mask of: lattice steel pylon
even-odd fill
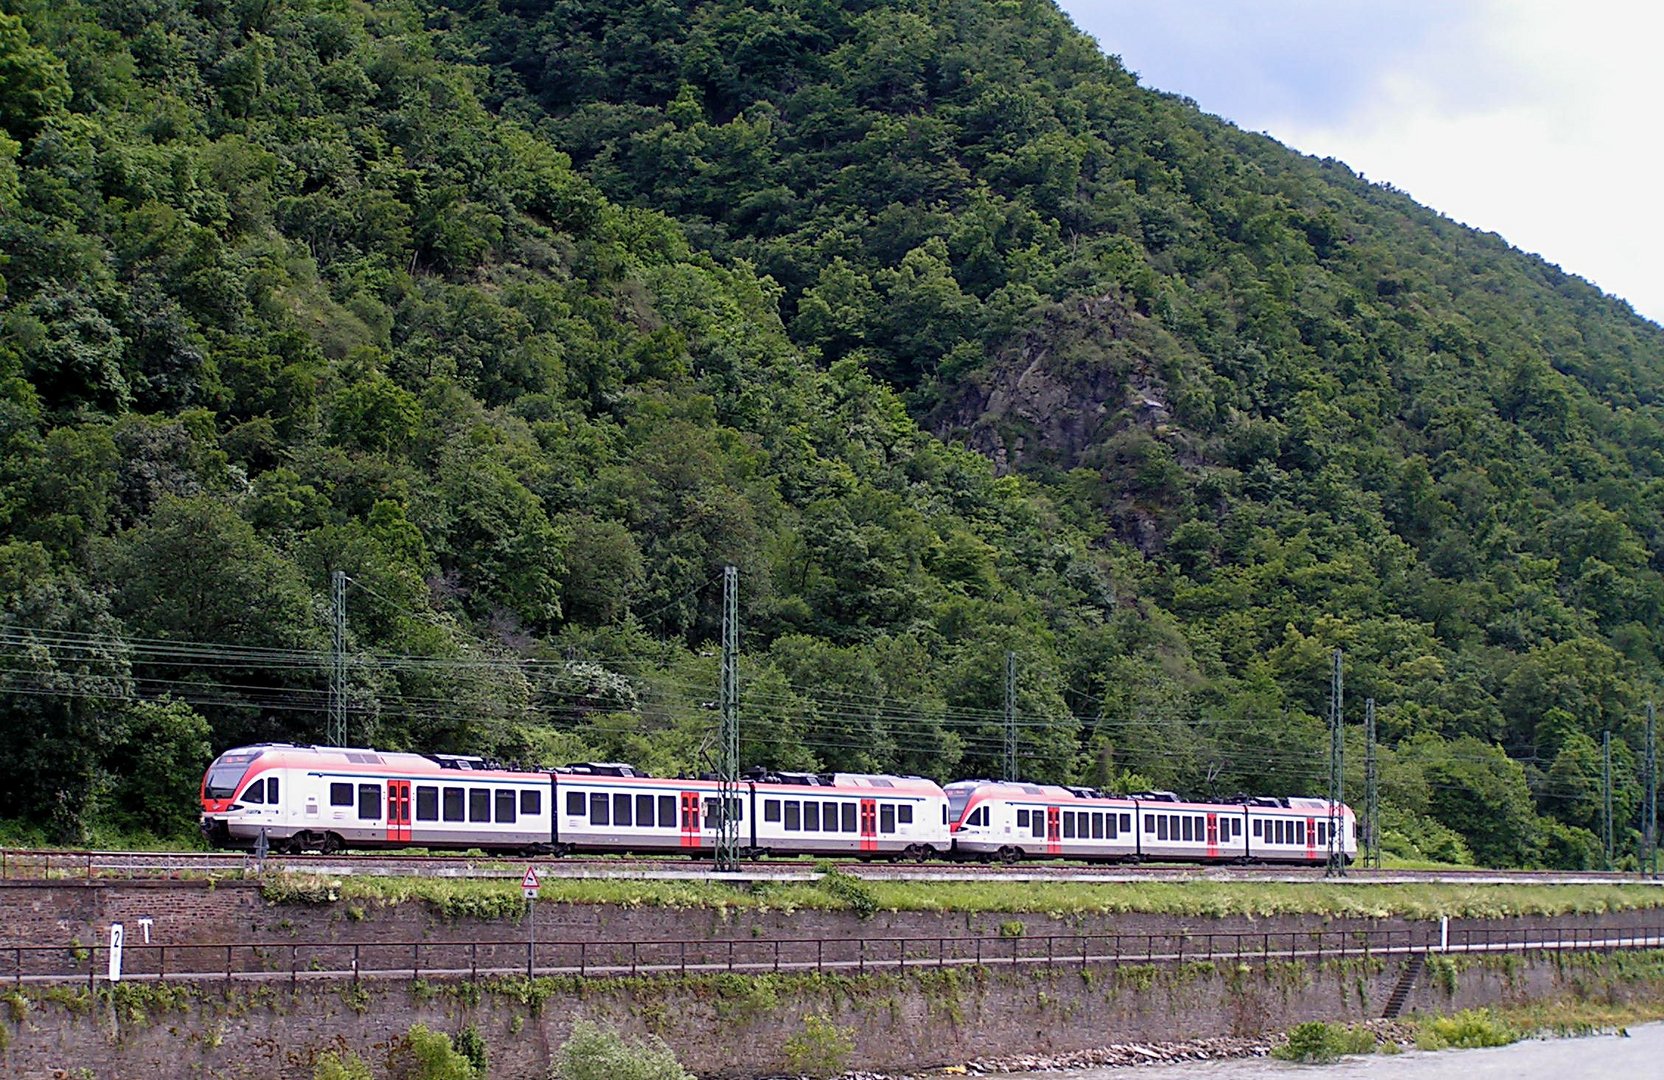
[[[721,714],[718,752],[719,796],[716,809],[716,833],[715,868],[719,871],[739,871],[741,861],[738,695],[737,659],[738,649],[738,572],[735,566],[725,566],[723,575],[724,585],[720,701]]]
[[[346,596],[347,576],[344,571],[336,570],[331,575],[331,645],[328,712],[325,741],[330,745],[339,747],[347,745],[346,671]]]
[[[1381,864],[1377,745],[1375,702],[1373,697],[1366,699],[1365,726],[1366,753],[1365,760],[1365,810],[1363,830],[1363,866],[1379,868]]]
[[[1604,868],[1608,871],[1613,870],[1614,850],[1613,801],[1612,792],[1611,765],[1611,731],[1603,731],[1602,746],[1602,834],[1604,858]]]
[[[1330,749],[1327,835],[1326,840],[1326,876],[1346,876],[1346,858],[1343,839],[1339,833],[1344,825],[1343,811],[1344,801],[1343,674],[1343,651],[1337,647],[1333,652],[1330,719]]]
[[[1657,795],[1658,781],[1656,747],[1656,715],[1653,701],[1649,700],[1647,704],[1647,716],[1644,755],[1644,791],[1642,833],[1643,851],[1640,868],[1642,873],[1650,877],[1658,876]]]

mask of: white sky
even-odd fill
[[[1601,0],[1059,0],[1062,7],[1147,86],[1192,97],[1201,108],[1310,154],[1339,158],[1371,180],[1387,182],[1454,219],[1492,232],[1630,301],[1640,314],[1664,323],[1664,189],[1657,112],[1664,107],[1664,4]]]

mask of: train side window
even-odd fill
[[[266,781],[267,791],[267,801],[271,804],[277,804],[280,802],[279,793],[279,779],[276,777],[271,777]]]
[[[606,793],[590,793],[590,822],[595,825],[607,825],[611,824],[610,807],[610,799]]]
[[[635,817],[637,825],[643,827],[653,827],[655,820],[655,812],[654,797],[650,794],[640,794],[635,797]]]
[[[839,832],[839,803],[829,801],[822,804],[822,814],[823,830],[830,832]]]
[[[857,805],[852,802],[846,802],[841,807],[842,831],[848,833],[855,833],[857,829]],[[944,816],[946,811],[944,807]]]
[[[586,815],[586,798],[584,792],[570,791],[566,793],[566,812],[568,816],[582,817]]]
[[[764,801],[764,821],[767,823],[779,823],[781,820],[781,804],[779,799],[769,799]]]
[[[803,825],[804,831],[820,831],[820,803],[810,800],[803,803]]]
[[[1197,815],[1194,820],[1195,839],[1201,841],[1205,839],[1207,834],[1206,827],[1206,818]]]
[[[1295,822],[1295,844],[1305,844],[1305,822]]]
[[[460,787],[445,787],[442,792],[443,814],[443,820],[449,822],[460,822],[465,820],[464,805],[464,789]]]
[[[1157,815],[1155,819],[1157,839],[1162,840],[1168,839],[1168,819],[1167,815]]]
[[[488,788],[468,788],[469,806],[469,822],[490,822],[491,818],[492,790]]]
[[[1151,815],[1145,815],[1143,821],[1145,828],[1144,832],[1148,835],[1152,835],[1156,833],[1156,821]]]
[[[1019,809],[1017,812],[1017,826],[1020,830],[1029,828],[1030,822],[1030,811],[1026,809]]]
[[[1035,810],[1031,816],[1031,831],[1033,836],[1037,838],[1044,838],[1046,830],[1046,823],[1045,816],[1041,811]]]
[[[802,830],[801,811],[801,804],[796,800],[785,800],[784,805],[784,831],[798,832]]]
[[[264,804],[265,800],[264,790],[265,786],[264,781],[259,781],[245,789],[239,801],[245,804]]]
[[[896,829],[896,808],[894,803],[885,803],[880,805],[880,833],[894,833]],[[984,807],[984,817],[988,809]]]
[[[357,815],[360,819],[369,820],[379,820],[381,816],[381,786],[377,784],[360,784],[358,788],[358,806]]]
[[[1252,835],[1257,838],[1261,837],[1262,822],[1256,819],[1252,824]]]
[[[500,823],[516,823],[517,793],[512,789],[496,789],[495,794],[495,820]]]
[[[1118,839],[1119,834],[1118,829],[1118,814],[1112,812],[1105,815],[1106,819],[1106,838],[1112,840]]]
[[[1182,839],[1186,841],[1191,841],[1195,839],[1193,832],[1193,823],[1194,819],[1188,815],[1181,815],[1181,825]]]
[[[720,828],[719,814],[721,802],[718,798],[708,798],[704,800],[705,822],[705,828],[715,830]],[[728,802],[730,818],[736,822],[743,820],[743,805],[740,800],[730,798]]]
[[[628,793],[615,793],[613,797],[612,816],[614,826],[629,826],[633,824],[632,799]]]
[[[1092,813],[1092,839],[1105,839],[1105,815],[1101,813]]]
[[[337,807],[352,806],[354,801],[352,784],[348,783],[330,783],[330,805]]]
[[[904,804],[898,807],[898,822],[901,824],[912,824],[914,820],[914,813],[912,804]]]
[[[1133,831],[1132,820],[1132,814],[1123,812],[1120,816],[1120,828],[1122,832],[1130,833]]]
[[[417,786],[415,793],[416,820],[428,822],[437,821],[439,817],[439,811],[438,788],[433,786]]]
[[[541,815],[541,791],[534,789],[525,789],[520,792],[519,807],[521,815]]]
[[[1076,813],[1065,811],[1062,816],[1062,837],[1065,839],[1074,839],[1076,836]]]
[[[658,799],[658,823],[661,828],[673,829],[678,828],[677,815],[676,796],[660,795]]]

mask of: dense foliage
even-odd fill
[[[258,739],[319,740],[326,716],[331,574],[348,574],[349,715],[356,741],[548,762],[601,754],[668,771],[701,768],[711,739],[722,565],[740,567],[746,763],[966,776],[998,771],[1006,652],[1016,653],[1025,776],[1211,793],[1321,791],[1331,649],[1346,649],[1349,723],[1377,700],[1391,841],[1405,855],[1583,866],[1599,859],[1601,736],[1611,733],[1621,847],[1638,821],[1642,707],[1659,668],[1664,559],[1664,333],[1584,283],[1326,162],[1305,159],[1144,88],[1042,1],[518,0],[0,0],[0,724],[0,815],[64,840],[98,828],[178,834],[210,750]]]

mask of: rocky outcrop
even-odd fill
[[[992,360],[946,393],[943,402],[926,421],[938,436],[964,443],[992,459],[1001,472],[1034,467],[1071,468],[1089,461],[1091,451],[1128,426],[1141,425],[1161,436],[1172,435],[1167,376],[1159,369],[1163,331],[1133,311],[1118,292],[1056,304],[1043,313],[1036,326],[999,350]]]

